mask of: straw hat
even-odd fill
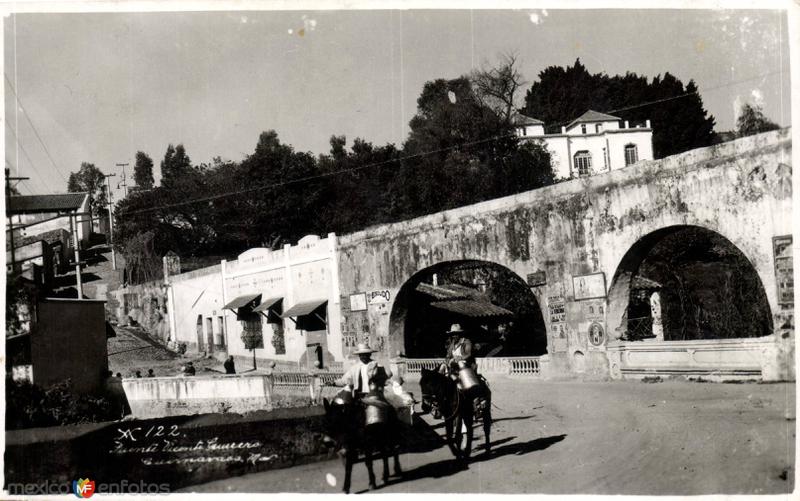
[[[463,333],[465,332],[460,323],[455,323],[453,324],[452,324],[449,331],[447,331],[447,334],[452,334]]]
[[[377,351],[372,349],[371,349],[367,343],[358,343],[357,348],[357,349],[352,353],[357,355],[364,354],[369,354],[374,353]]]

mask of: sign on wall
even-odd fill
[[[527,274],[527,285],[530,287],[534,287],[544,285],[546,284],[546,273],[540,270],[533,273]]]
[[[580,300],[600,298],[606,297],[605,277],[603,271],[597,273],[579,276],[573,276],[573,288],[575,300]]]
[[[550,324],[559,323],[563,323],[565,320],[565,308],[564,297],[560,295],[555,296],[548,296],[548,306],[550,317]]]
[[[359,293],[357,294],[353,294],[349,296],[350,302],[350,309],[352,312],[359,311],[363,311],[367,310],[367,301],[365,293]]]
[[[563,295],[554,295],[548,297],[548,309],[552,347],[552,352],[566,352],[567,348],[565,328],[566,324],[565,322],[566,318],[565,301]]]
[[[778,304],[785,305],[789,308],[793,308],[794,301],[793,286],[793,264],[792,241],[792,235],[773,237],[773,244]]]
[[[367,301],[369,305],[388,303],[390,299],[391,295],[389,290],[378,290],[366,293]]]
[[[605,342],[605,330],[603,326],[600,322],[595,321],[589,325],[588,334],[588,339],[591,346],[596,347],[601,347]]]

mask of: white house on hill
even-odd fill
[[[626,120],[621,128],[619,117],[589,110],[566,126],[562,126],[560,134],[545,134],[544,122],[517,113],[512,119],[518,138],[542,141],[550,153],[554,172],[557,178],[583,177],[627,166],[642,160],[653,160],[652,133],[649,120],[642,126],[631,127]]]

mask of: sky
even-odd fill
[[[717,132],[734,128],[737,111],[743,102],[760,104],[768,117],[784,127],[790,124],[789,50],[786,12],[774,10],[516,10],[228,11],[224,12],[13,14],[4,19],[5,160],[13,175],[31,177],[18,187],[23,194],[65,192],[68,174],[78,170],[82,162],[91,162],[109,175],[118,200],[123,162],[130,185],[136,151],[145,151],[158,167],[168,144],[183,143],[194,164],[209,162],[215,157],[238,161],[254,151],[260,132],[274,128],[282,141],[303,152],[327,153],[331,135],[347,135],[349,146],[357,136],[377,144],[403,144],[424,82],[439,78],[453,78],[497,61],[501,53],[516,52],[528,89],[545,67],[572,65],[578,57],[590,72],[613,75],[630,71],[650,78],[669,72],[685,82],[695,79],[707,110],[716,118]],[[524,91],[518,94],[519,107],[523,105]]]

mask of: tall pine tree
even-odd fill
[[[152,189],[154,185],[153,168],[153,161],[147,154],[139,150],[136,154],[136,160],[134,168],[134,179],[137,189]]]

